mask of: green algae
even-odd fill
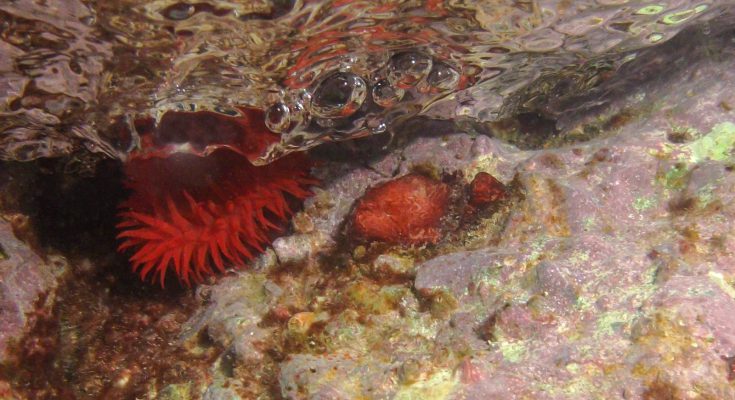
[[[698,200],[699,200],[697,205],[700,210],[704,209],[711,204],[717,200],[717,199],[714,193],[720,185],[719,186],[721,179],[718,179],[713,182],[710,182],[697,190],[696,193]]]
[[[439,331],[440,325],[439,321],[427,315],[422,315],[417,318],[412,318],[407,321],[403,321],[402,329],[405,329],[405,335],[409,337],[418,337],[433,341]]]
[[[624,291],[624,296],[631,298],[635,300],[633,303],[639,305],[649,298],[654,295],[659,286],[656,283],[656,277],[658,273],[658,266],[651,264],[641,275],[642,283],[638,285],[635,285]]]
[[[265,304],[268,300],[268,296],[265,284],[267,280],[267,276],[263,273],[251,273],[249,274],[245,274],[242,278],[237,281],[238,285],[236,289],[240,295],[238,298],[246,299],[248,300],[248,304],[255,305]]]
[[[697,13],[697,9],[689,9],[669,14],[662,18],[661,22],[668,25],[672,25],[679,24],[686,21]]]
[[[596,218],[592,216],[590,216],[584,218],[583,225],[585,230],[588,231],[592,229],[597,226],[598,222]]]
[[[193,398],[194,390],[192,383],[183,383],[181,384],[171,384],[167,386],[160,391],[156,397],[156,399],[161,400],[187,400]]]
[[[496,291],[501,288],[502,284],[499,278],[501,268],[495,267],[496,268],[490,267],[491,268],[486,268],[477,273],[472,279],[476,286],[480,286],[483,285],[491,288]]]
[[[653,208],[656,204],[656,198],[648,196],[644,196],[636,198],[633,202],[633,208],[639,213],[647,210]]]
[[[607,397],[600,393],[605,391],[598,382],[592,382],[589,376],[577,376],[564,384],[559,392],[569,396],[582,396],[586,398],[598,400],[607,399]]]
[[[663,158],[673,158],[679,161],[689,163],[697,163],[709,160],[716,161],[731,162],[735,162],[735,155],[733,152],[735,145],[735,123],[729,121],[716,124],[707,134],[696,134],[697,139],[683,145],[666,143],[659,150],[651,152],[651,155]],[[684,177],[686,164],[675,167],[681,171],[672,170],[670,178]],[[668,180],[664,180],[676,184],[676,180]]]
[[[590,257],[590,252],[587,250],[575,250],[570,257],[569,260],[572,265],[576,267],[579,267],[589,261]]]
[[[567,371],[573,374],[577,374],[581,371],[581,367],[580,364],[572,362],[572,363],[567,364],[565,368]]]
[[[598,340],[614,335],[616,331],[629,327],[635,317],[634,313],[618,310],[603,313],[598,319],[594,335],[594,337]]]
[[[735,123],[731,122],[723,122],[714,126],[710,132],[698,139],[692,142],[685,147],[689,154],[689,160],[695,163],[707,160],[722,161],[735,161],[733,150],[735,146]]]
[[[595,300],[586,296],[581,295],[577,297],[575,305],[580,311],[586,311],[592,308],[595,302]]]
[[[357,339],[365,335],[366,328],[355,320],[359,317],[359,314],[351,310],[347,310],[338,316],[335,321],[337,327],[331,334],[336,342],[351,343],[355,343]]]
[[[459,302],[449,290],[441,289],[436,291],[430,297],[430,312],[433,317],[440,319],[445,319],[449,317],[454,310],[458,308]]]
[[[659,5],[650,5],[641,8],[636,11],[635,14],[642,15],[653,15],[661,13],[665,8],[663,6]]]
[[[655,280],[658,268],[654,265],[650,265],[641,275],[641,282],[636,285],[632,285],[628,287],[617,287],[611,290],[608,295],[616,298],[625,299],[631,304],[640,306],[655,293],[657,287]],[[588,292],[591,294],[581,294],[577,297],[575,305],[580,311],[587,311],[592,309],[598,299],[595,295],[596,291],[585,289],[584,293]],[[614,316],[608,315],[606,320],[598,322],[598,333],[612,333],[613,325],[620,320],[627,320],[631,319],[620,315]],[[597,280],[602,280],[609,279],[609,275],[602,275]]]
[[[721,289],[730,297],[735,299],[735,288],[729,283],[725,279],[722,273],[714,271],[709,271],[707,275],[710,280],[714,283]]]
[[[443,369],[436,372],[424,380],[418,381],[408,386],[401,387],[392,399],[396,400],[440,400],[447,399],[452,394],[459,383],[458,379],[452,371],[448,369]]]
[[[537,238],[531,243],[530,250],[531,250],[529,254],[528,261],[529,263],[533,263],[541,259],[545,252],[544,253],[545,245],[552,239],[549,237],[544,235]]]
[[[346,291],[347,299],[356,309],[368,314],[381,314],[386,313],[395,308],[398,301],[407,294],[408,289],[402,286],[390,286],[382,287],[363,281],[357,281],[350,285]]]
[[[669,169],[666,172],[662,177],[661,182],[665,188],[673,190],[677,190],[682,189],[686,185],[687,179],[686,179],[689,174],[689,170],[685,164],[681,163],[677,163]]]
[[[521,361],[527,357],[528,351],[526,344],[523,342],[502,340],[497,342],[497,345],[505,360],[512,363],[517,363]]]
[[[713,297],[717,292],[710,287],[693,286],[695,287],[690,287],[685,290],[683,294],[687,297]],[[681,290],[676,292],[682,292]]]

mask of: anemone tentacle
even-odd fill
[[[119,251],[132,251],[131,261],[132,269],[144,280],[158,281],[163,286],[168,272],[173,271],[184,285],[202,282],[206,277],[225,270],[230,266],[241,266],[261,252],[270,242],[272,233],[282,230],[284,221],[293,213],[287,197],[302,200],[310,195],[308,187],[316,183],[304,169],[304,156],[293,155],[261,167],[255,167],[239,154],[225,149],[216,151],[205,158],[194,155],[182,155],[171,158],[144,158],[131,160],[126,167],[128,183],[134,194],[123,204],[118,225]],[[203,178],[189,181],[182,178],[181,164],[197,172],[205,172]]]

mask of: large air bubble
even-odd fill
[[[329,75],[318,83],[313,93],[309,108],[312,114],[321,118],[340,118],[347,117],[355,113],[363,103],[367,94],[367,86],[364,80],[357,75],[347,72],[338,72]]]
[[[372,91],[373,101],[380,106],[387,108],[393,106],[399,102],[405,93],[405,91],[390,84],[388,80],[384,79],[379,81],[373,86]]]
[[[406,89],[413,87],[420,81],[429,74],[433,64],[431,56],[418,52],[403,52],[395,55],[391,58],[388,70],[388,79],[391,83],[399,88]]]
[[[433,88],[444,90],[450,90],[456,88],[460,78],[460,73],[449,65],[443,62],[435,62],[427,78],[427,83]]]

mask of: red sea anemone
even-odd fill
[[[358,202],[354,211],[352,223],[353,230],[357,237],[367,240],[375,240],[393,244],[405,244],[414,245],[430,243],[437,243],[441,237],[441,218],[446,214],[449,201],[450,191],[449,186],[439,181],[417,174],[409,174],[370,189]]]
[[[485,172],[478,172],[475,176],[469,186],[469,204],[475,207],[483,207],[503,199],[506,195],[506,191],[504,185],[493,176]]]
[[[291,202],[309,197],[308,187],[316,182],[308,176],[309,167],[305,156],[298,152],[263,166],[255,166],[246,158],[278,139],[264,127],[261,112],[244,108],[239,116],[231,117],[211,112],[168,112],[161,120],[157,128],[141,134],[142,149],[128,160],[125,166],[127,184],[133,193],[122,207],[119,238],[123,240],[119,251],[133,251],[130,259],[133,271],[138,273],[143,280],[158,281],[163,286],[167,273],[173,271],[181,282],[187,286],[232,265],[240,266],[259,253],[270,243],[273,233],[279,231],[292,212]]]

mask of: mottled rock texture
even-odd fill
[[[8,346],[13,340],[18,340],[23,333],[28,329],[29,313],[40,310],[53,304],[53,291],[56,287],[58,276],[65,271],[67,264],[63,258],[56,256],[51,256],[44,262],[28,245],[18,240],[14,235],[10,223],[0,220],[0,327],[0,362],[6,361]],[[50,293],[51,297],[45,297]]]

